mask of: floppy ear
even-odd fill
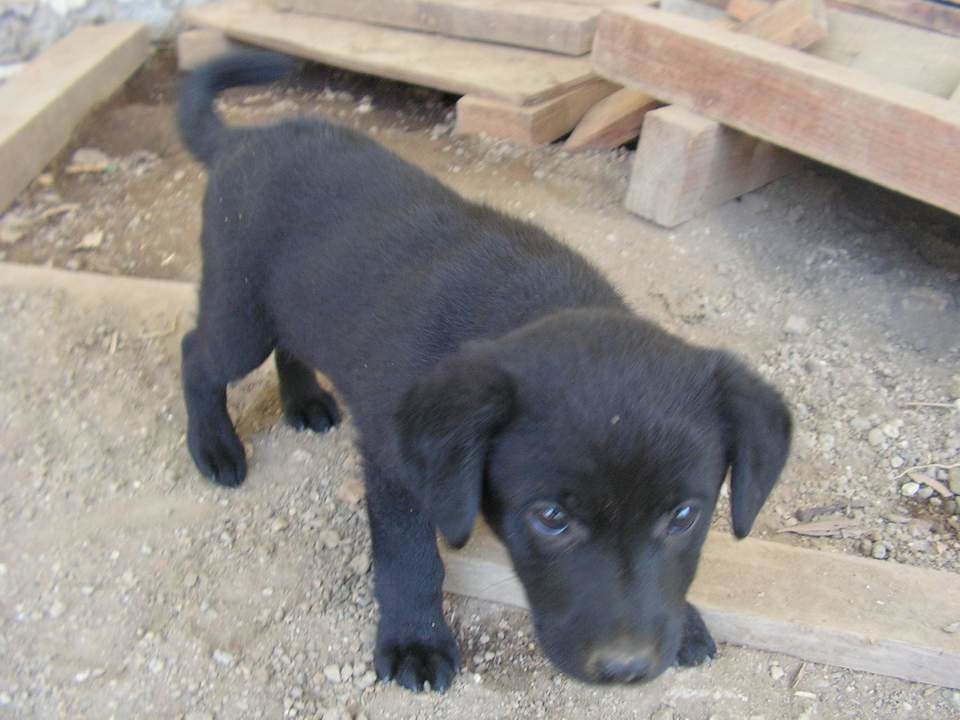
[[[732,356],[721,353],[717,371],[728,463],[732,467],[731,482],[731,508],[733,531],[736,537],[742,538],[748,535],[756,517],[780,475],[789,453],[791,436],[791,420],[789,412],[779,392]]]
[[[493,435],[510,420],[514,403],[513,382],[492,361],[462,353],[443,360],[402,398],[396,418],[406,483],[418,498],[425,512],[452,547],[459,548],[466,543],[480,509],[488,444]]]

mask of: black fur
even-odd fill
[[[316,384],[315,368],[331,378],[359,430],[374,551],[375,589],[381,612],[375,656],[376,672],[412,689],[448,687],[458,669],[458,647],[441,614],[442,567],[436,548],[435,527],[456,547],[464,543],[480,511],[506,546],[528,595],[541,644],[557,667],[585,681],[635,681],[654,677],[672,663],[697,664],[716,650],[696,610],[685,601],[723,478],[731,465],[735,534],[745,536],[783,466],[789,447],[790,417],[778,393],[725,353],[693,347],[633,314],[606,280],[581,257],[537,227],[465,200],[360,134],[319,121],[293,120],[262,128],[224,128],[212,112],[214,93],[233,84],[274,80],[289,63],[271,55],[245,55],[215,62],[185,80],[179,117],[186,146],[209,167],[202,236],[204,262],[197,326],[183,341],[183,383],[189,418],[188,447],[200,471],[226,486],[241,483],[247,470],[243,449],[226,410],[226,385],[253,370],[275,349],[285,416],[296,427],[323,431],[341,417],[335,401]]]

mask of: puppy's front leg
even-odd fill
[[[392,680],[413,691],[423,690],[426,682],[435,691],[446,691],[459,668],[459,655],[457,643],[443,617],[441,588],[444,572],[437,548],[434,527],[422,513],[411,495],[401,487],[367,468],[367,503],[373,546],[375,582],[375,594],[379,604],[380,616],[374,662],[377,675],[384,680]]]
[[[676,660],[676,664],[683,667],[689,667],[698,665],[716,655],[717,647],[698,610],[691,604],[687,602],[683,632],[683,636]]]

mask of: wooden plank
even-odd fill
[[[176,49],[178,69],[181,72],[188,72],[220,56],[246,49],[250,47],[234,41],[219,31],[204,29],[193,29],[179,33],[176,38]]]
[[[105,25],[80,27],[68,34],[0,86],[0,211],[6,209],[35,176],[66,146],[77,124],[95,106],[112,95],[146,59],[150,51],[149,40],[145,26],[139,23],[113,23]]]
[[[667,101],[683,105],[743,131],[955,213],[960,211],[960,107],[949,101],[754,38],[717,29],[696,20],[664,14],[647,8],[622,6],[601,14],[592,57],[599,74]]]
[[[632,176],[624,204],[626,208],[663,226],[673,227],[714,207],[759,188],[795,170],[801,163],[796,155],[722,125],[718,122],[679,109],[656,113],[650,118],[635,156]],[[765,7],[737,28],[738,32],[801,48],[812,44],[826,35],[825,9],[822,0],[781,0]]]
[[[585,114],[564,144],[564,149],[571,152],[583,150],[607,150],[615,148],[637,137],[646,114],[660,104],[649,95],[629,88],[621,88],[598,103]]]
[[[699,607],[710,630],[719,641],[779,652],[807,660],[947,687],[960,688],[960,635],[943,632],[942,628],[957,620],[956,598],[960,597],[960,575],[836,553],[813,551],[755,539],[737,541],[719,532],[710,532],[689,598]],[[522,607],[528,604],[505,551],[485,526],[478,526],[470,543],[461,552],[445,550],[446,591]]]
[[[960,4],[946,0],[837,0],[842,4],[866,10],[920,27],[960,37]]]
[[[278,10],[330,16],[376,24],[441,34],[456,37],[494,42],[573,55],[583,55],[590,51],[597,18],[602,8],[543,0],[272,0]]]
[[[521,106],[469,95],[462,97],[457,103],[456,134],[484,134],[490,137],[509,141],[522,145],[538,145],[551,142],[569,132],[586,112],[598,101],[616,90],[618,86],[600,78],[595,79],[561,96],[533,105]]]
[[[737,28],[739,32],[766,40],[783,46],[804,49],[826,37],[828,28],[826,9],[822,0],[780,0],[744,22]]]
[[[666,227],[673,227],[703,212],[760,187],[797,169],[803,161],[799,156],[679,107],[671,106],[647,113],[624,205],[631,211]]]
[[[220,30],[235,39],[350,70],[434,88],[461,95],[472,94],[521,105],[538,103],[564,93],[594,78],[589,60],[530,50],[368,25],[339,19],[283,13],[245,2],[230,2],[186,8],[182,15],[189,21],[201,26]]]
[[[808,49],[811,54],[849,67],[857,68],[875,76],[947,98],[952,88],[960,81],[960,39],[902,24],[898,22],[849,11],[827,8],[828,35]],[[771,5],[765,0],[730,0],[727,10],[728,15],[739,20],[747,20]]]

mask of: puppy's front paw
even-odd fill
[[[689,667],[699,665],[716,655],[717,647],[700,614],[693,605],[688,604],[684,627],[683,636],[676,660],[676,664],[683,667]]]
[[[188,431],[188,448],[199,471],[214,482],[227,487],[235,487],[242,483],[246,474],[246,457],[243,445],[230,425],[221,425],[219,429],[214,429],[209,426],[191,427]]]
[[[427,682],[432,690],[442,692],[448,689],[459,669],[458,651],[456,641],[445,627],[446,636],[429,641],[413,640],[406,642],[378,644],[375,654],[375,667],[378,677],[385,681],[393,680],[403,687],[415,692],[425,690]]]
[[[284,399],[284,416],[288,424],[296,430],[310,429],[314,432],[321,433],[330,429],[338,423],[340,419],[339,409],[335,399],[325,392],[321,392],[310,396]]]

